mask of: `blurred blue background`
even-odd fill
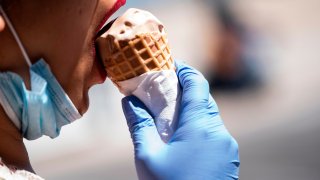
[[[240,0],[228,1],[227,8],[216,0],[145,0],[141,1],[127,0],[127,5],[118,12],[115,17],[131,7],[141,8],[151,11],[165,24],[174,58],[182,59],[202,71],[210,81],[213,95],[218,104],[227,128],[239,143],[241,164],[240,178],[244,180],[302,180],[317,180],[320,176],[320,115],[320,98],[319,94],[320,82],[319,60],[320,24],[320,0],[283,0],[279,1],[261,0]],[[36,141],[26,142],[32,164],[37,173],[49,180],[58,179],[137,179],[134,166],[133,148],[125,120],[122,114],[120,101],[122,96],[108,79],[103,85],[92,88],[90,92],[90,108],[87,114],[80,120],[62,129],[60,137],[54,140],[44,137]],[[233,77],[224,77],[223,73],[236,75]],[[218,80],[225,86],[215,85]],[[234,77],[241,77],[245,79],[240,79],[240,83]]]

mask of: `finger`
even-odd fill
[[[215,113],[215,114],[219,115],[219,109],[215,101],[211,95],[209,95],[208,105],[208,109],[211,113]]]
[[[209,92],[209,87],[208,82],[201,73],[190,66],[183,64],[179,62],[176,62],[177,74],[180,83],[182,87],[182,98],[181,103],[182,107],[187,108],[187,110],[194,109],[199,109],[206,108],[208,104]]]
[[[154,120],[148,111],[146,107],[137,97],[133,96],[129,96],[122,99],[122,105],[124,114],[126,118],[127,122],[131,135],[135,150],[135,154],[137,158],[142,158],[150,153],[149,152],[156,149],[159,149],[163,143],[161,140],[155,125]]]

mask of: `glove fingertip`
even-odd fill
[[[148,111],[147,107],[144,105],[142,101],[141,101],[136,97],[132,95],[130,96],[124,97],[122,100],[122,106],[124,114],[127,120],[128,124],[133,124],[138,123],[144,119],[148,118],[146,119],[152,118],[152,117]]]
[[[122,101],[122,107],[129,107],[129,103],[132,101],[135,101],[134,97],[135,98],[134,96],[127,96],[123,98],[122,97],[121,103]]]
[[[123,111],[126,117],[127,117],[127,113],[133,110],[131,109],[130,104],[131,100],[130,96],[126,96],[128,97],[125,97],[121,100],[122,106]]]
[[[182,64],[183,61],[175,59],[174,62],[176,68],[179,69],[179,68],[183,63]]]
[[[180,64],[178,68],[177,66],[177,74],[180,84],[184,87],[191,84],[196,84],[203,87],[203,89],[209,89],[209,85],[207,80],[205,78],[201,72],[188,65],[182,64]]]
[[[128,116],[134,116],[136,113],[137,109],[144,108],[145,108],[144,104],[136,97],[132,95],[130,96],[124,97],[122,100],[122,107],[125,114],[128,119]]]
[[[191,74],[195,75],[199,75],[199,76],[203,77],[202,73],[191,66],[182,61],[179,60],[175,60],[176,72],[178,76],[178,77],[182,79]]]

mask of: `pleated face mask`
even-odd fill
[[[17,34],[1,6],[0,7],[0,11],[17,42],[27,63],[30,66],[31,90],[27,89],[24,82],[20,76],[12,72],[0,72],[0,103],[8,116],[26,139],[33,140],[45,135],[54,138],[60,134],[61,127],[74,121],[82,117],[51,71],[49,67],[42,58],[34,64],[32,64]]]

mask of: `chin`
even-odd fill
[[[84,91],[82,98],[80,106],[78,107],[77,108],[80,114],[83,115],[88,111],[89,106],[90,102],[89,104],[89,98],[88,91],[86,91],[85,93]]]

